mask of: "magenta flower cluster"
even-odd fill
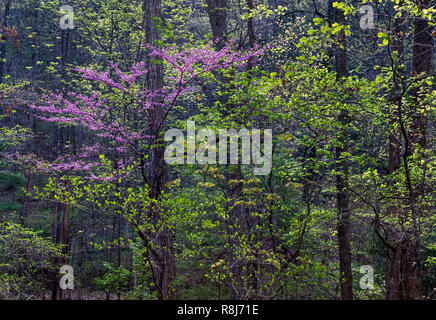
[[[148,71],[144,62],[136,63],[126,72],[121,70],[117,64],[111,62],[109,70],[101,72],[88,68],[76,68],[82,77],[100,86],[88,95],[72,92],[67,99],[63,94],[46,96],[46,105],[30,105],[40,119],[50,122],[63,123],[80,126],[92,132],[101,139],[95,145],[83,147],[78,154],[59,157],[56,161],[51,163],[41,160],[37,163],[40,168],[47,171],[81,171],[88,172],[87,176],[94,179],[103,180],[94,171],[98,166],[98,156],[101,154],[114,156],[117,160],[117,169],[124,169],[129,161],[136,160],[144,155],[145,146],[152,144],[156,137],[151,134],[151,128],[161,127],[163,123],[157,124],[151,122],[150,111],[153,107],[160,107],[164,112],[163,120],[177,103],[182,96],[197,89],[195,79],[219,69],[227,69],[231,67],[240,67],[262,55],[262,50],[255,48],[245,54],[232,50],[232,42],[228,42],[225,47],[218,51],[214,49],[212,43],[201,48],[192,48],[181,51],[174,47],[170,48],[149,48],[152,57],[165,63],[168,70],[164,88],[160,90],[150,91],[142,85],[144,77]],[[108,91],[124,99],[123,107],[114,105],[107,96]]]

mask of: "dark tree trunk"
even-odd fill
[[[336,157],[336,170],[337,172],[336,183],[337,192],[336,199],[338,218],[337,226],[339,255],[340,273],[341,299],[345,300],[353,299],[351,258],[350,233],[350,214],[348,188],[348,161],[343,157],[348,151],[348,126],[350,122],[349,113],[345,110],[341,110],[338,119],[342,127],[339,140],[340,145],[336,147],[335,151]],[[335,49],[335,59],[337,78],[338,83],[348,75],[347,60],[347,54],[346,50],[347,45],[345,32],[341,30],[337,36],[338,44]],[[328,11],[333,17],[329,16],[329,20],[339,23],[341,25],[345,25],[345,17],[343,11],[333,8],[333,1],[329,1],[329,7]]]
[[[8,18],[11,4],[12,0],[5,0],[4,3],[3,18],[1,30],[2,34],[0,44],[0,84],[1,82],[2,84],[5,73],[5,68],[6,48],[6,42],[7,36],[6,32],[8,25]]]
[[[175,261],[173,244],[175,240],[175,235],[164,223],[163,230],[159,231],[155,241],[156,250],[148,250],[151,268],[153,268],[154,281],[158,291],[159,299],[173,299],[176,295],[173,285],[176,275]],[[150,114],[151,135],[157,138],[152,142],[157,146],[152,149],[149,179],[150,191],[150,197],[157,200],[160,196],[167,178],[167,166],[164,157],[164,146],[160,136],[164,129],[164,109],[160,106],[155,105],[151,107]],[[143,5],[145,15],[146,41],[148,45],[156,45],[156,42],[159,38],[159,30],[155,26],[155,18],[162,19],[161,8],[161,0],[144,0]],[[150,57],[148,57],[147,65],[149,70],[146,81],[147,89],[154,91],[163,89],[163,71],[162,64],[152,63]],[[156,226],[162,218],[162,216],[159,208],[151,208],[153,222]]]
[[[428,120],[427,115],[421,104],[421,98],[419,90],[423,87],[419,87],[411,89],[411,95],[414,108],[413,113],[411,126],[408,139],[409,141],[404,158],[407,182],[407,186],[409,190],[410,207],[412,218],[412,231],[410,235],[404,243],[402,252],[403,258],[402,264],[403,292],[402,298],[406,300],[420,299],[420,267],[419,252],[421,247],[418,220],[419,211],[416,207],[418,196],[424,193],[424,185],[412,186],[410,176],[407,166],[408,156],[412,154],[417,145],[425,149],[427,146],[427,134]],[[433,72],[434,54],[433,35],[432,37],[433,28],[426,20],[420,17],[414,17],[414,24],[415,28],[414,35],[413,58],[411,72],[413,77],[419,76],[425,73],[430,76]],[[434,6],[434,2],[430,0],[417,0],[416,3],[421,10],[427,9]]]
[[[65,203],[64,208],[64,212],[62,224],[62,243],[64,246],[63,252],[68,256],[64,256],[64,263],[68,263],[68,258],[70,243],[69,239],[70,235],[70,205]]]
[[[247,21],[247,26],[248,36],[250,48],[253,48],[255,44],[256,40],[254,29],[254,21],[253,17],[250,17]],[[253,0],[247,0],[247,6],[251,12],[252,10],[253,12],[254,8]]]
[[[210,24],[211,24],[212,33],[214,37],[214,40],[218,40],[217,41],[216,45],[219,50],[225,45],[226,37],[227,13],[227,0],[207,0],[207,6]]]
[[[64,256],[62,261],[64,265],[69,264],[70,246],[70,205],[68,204],[64,204],[63,207],[64,211],[62,223],[62,236],[63,252]],[[61,300],[65,300],[69,291],[68,289],[64,290],[60,290],[60,298]]]
[[[398,232],[395,227],[391,227],[389,231],[389,236],[387,239],[389,245],[386,249],[386,273],[385,298],[388,300],[400,300],[402,295],[401,276],[401,243],[398,239]],[[397,62],[396,74],[391,92],[391,96],[392,102],[396,105],[401,104],[402,97],[401,92],[401,86],[399,78],[404,77],[404,68],[399,67],[404,61],[403,57],[404,49],[404,43],[405,27],[406,21],[404,17],[400,17],[394,20],[394,30],[392,42],[392,51],[398,53],[399,60]],[[392,134],[400,138],[400,132],[398,130],[389,135],[388,142],[388,164],[387,173],[392,174],[401,167],[401,146],[397,139]],[[393,205],[387,208],[387,212],[389,216],[397,216],[400,209],[397,205]],[[389,110],[391,122],[395,122],[396,114],[395,110]]]
[[[402,260],[402,268],[401,272],[402,278],[402,300],[413,300],[420,299],[420,285],[418,267],[419,267],[418,254],[418,249],[419,241],[415,240],[411,234],[403,243]]]
[[[59,203],[54,203],[53,206],[53,210],[52,212],[54,216],[52,218],[52,230],[55,244],[59,244],[60,242],[60,214],[61,212],[60,207],[61,207]],[[51,277],[52,282],[51,299],[53,300],[57,300],[58,294],[58,290],[59,286],[57,274],[58,270],[56,270],[59,266],[59,258],[55,256],[52,260],[55,269],[53,270]]]
[[[386,291],[385,296],[387,300],[401,300],[401,251],[398,247],[387,248],[386,267]]]
[[[434,49],[432,32],[434,31],[432,26],[429,25],[428,21],[419,17],[415,17],[414,22],[415,27],[414,34],[414,41],[412,67],[411,72],[413,76],[419,75],[423,73],[432,74],[433,68]],[[419,103],[420,99],[419,92],[420,88],[414,88],[411,93],[414,99],[416,111],[413,118],[413,122],[410,135],[412,145],[418,143],[421,147],[426,148],[427,128],[427,122],[428,122],[426,113],[420,111]],[[430,8],[430,6],[434,6],[434,2],[430,0],[416,0],[417,4],[422,10]]]
[[[33,43],[32,50],[32,60],[31,79],[35,79],[38,73],[38,62],[37,64],[39,57],[39,35],[41,30],[40,29],[40,9],[38,6],[35,11],[35,20],[34,27],[33,29],[36,35],[33,38],[32,45]],[[39,2],[38,5],[39,7]]]
[[[237,231],[239,230],[239,223],[241,215],[241,207],[235,207],[229,211],[229,222],[227,238],[229,247],[228,250],[228,262],[230,266],[229,270],[230,274],[230,282],[228,283],[229,297],[232,300],[240,299],[244,294],[243,289],[240,285],[242,281],[242,265],[234,258],[233,249],[238,243]],[[212,33],[215,41],[215,46],[218,51],[225,46],[227,29],[227,0],[207,0],[207,7]],[[227,158],[227,165],[225,173],[226,185],[226,196],[234,201],[242,193],[242,186],[240,183],[236,184],[230,184],[229,180],[241,180],[242,176],[239,165],[235,165],[230,168],[230,156],[228,153]],[[226,106],[223,116],[226,116],[230,114],[232,108],[228,103],[228,98],[224,94],[220,99],[222,105]],[[222,84],[228,82],[228,79],[224,78],[220,73],[216,75]]]

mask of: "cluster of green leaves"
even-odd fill
[[[54,257],[62,257],[62,246],[53,244],[47,237],[41,236],[41,232],[37,232],[22,226],[18,224],[6,221],[0,223],[0,269],[2,275],[0,279],[0,296],[4,299],[17,299],[30,297],[37,298],[45,297],[45,286],[47,283],[47,276],[49,272],[56,272],[55,267],[51,261]]]

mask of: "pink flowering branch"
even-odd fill
[[[195,48],[179,51],[175,48],[160,49],[156,48],[149,48],[152,56],[166,63],[172,70],[171,76],[166,79],[166,85],[163,89],[156,91],[151,91],[140,85],[144,75],[149,71],[145,69],[145,63],[141,62],[132,66],[127,72],[121,71],[117,64],[111,63],[109,70],[101,72],[87,68],[76,68],[83,78],[99,84],[103,84],[107,88],[106,92],[95,91],[89,96],[78,93],[70,93],[68,99],[61,94],[46,96],[46,105],[42,106],[30,105],[40,119],[49,122],[63,123],[80,126],[89,130],[102,139],[100,144],[90,147],[84,147],[77,155],[59,157],[56,161],[50,164],[41,162],[41,166],[49,170],[72,171],[87,171],[91,172],[90,176],[97,177],[90,171],[96,167],[95,160],[99,154],[113,154],[119,159],[124,159],[124,163],[118,163],[117,168],[123,168],[127,165],[126,161],[132,161],[143,158],[144,154],[157,138],[150,132],[156,132],[156,128],[161,129],[166,118],[169,113],[181,97],[197,89],[194,80],[206,74],[216,70],[242,66],[262,55],[262,50],[253,49],[247,53],[240,53],[232,50],[232,41],[218,51],[214,50],[212,43],[202,48]],[[152,123],[143,119],[149,118],[149,112],[154,107],[160,107],[164,112],[164,116],[160,123]]]

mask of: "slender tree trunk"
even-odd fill
[[[54,205],[53,203],[53,214],[54,212],[53,223],[54,243],[59,245],[60,241],[60,212],[61,212],[59,203],[55,203]],[[57,300],[58,296],[58,290],[59,286],[57,274],[58,270],[55,269],[58,268],[59,261],[59,257],[55,257],[54,259],[53,257],[53,263],[55,270],[53,271],[52,278],[52,282],[51,299],[53,300]]]
[[[61,212],[60,207],[60,203],[57,202],[52,204],[53,206],[52,227],[53,241],[56,245],[60,243],[60,216]],[[53,124],[52,129],[51,135],[52,139],[51,160],[54,161],[59,155],[61,146],[63,145],[61,135],[61,130],[57,124]],[[51,300],[57,300],[58,296],[58,290],[59,286],[57,274],[58,269],[53,271],[52,277]],[[54,257],[52,260],[55,269],[59,267],[59,262],[60,262],[58,257]]]
[[[63,264],[69,264],[70,246],[70,205],[68,204],[64,204],[64,211],[62,223],[62,243],[64,246],[63,250],[63,254],[65,255],[63,259]],[[68,289],[64,290],[60,290],[60,299],[64,300],[68,297],[67,296],[69,290]]]
[[[78,263],[78,272],[81,273],[83,269],[82,269],[85,262],[84,249],[84,238],[83,240],[84,235],[83,232],[82,232],[78,239],[79,241]],[[77,300],[82,300],[82,286],[78,286],[77,291]],[[79,215],[80,219],[80,230],[84,230],[84,222],[81,214]]]
[[[207,8],[212,31],[214,38],[217,42],[216,41],[216,46],[218,50],[223,48],[225,44],[226,38],[227,13],[227,0],[206,0]]]
[[[429,24],[426,20],[419,17],[415,17],[414,22],[415,27],[414,34],[414,41],[412,67],[411,71],[412,76],[419,75],[425,72],[428,75],[432,74],[433,70],[434,49],[432,32],[434,31],[434,27],[429,25]],[[421,98],[419,94],[420,88],[414,88],[411,93],[414,99],[415,107],[415,112],[413,118],[413,122],[410,134],[412,144],[418,143],[421,147],[426,148],[427,132],[427,115],[419,104]],[[417,0],[417,5],[423,10],[435,6],[434,1],[428,0]]]
[[[396,247],[387,249],[386,268],[387,268],[386,275],[386,292],[385,296],[387,300],[401,300],[401,249]]]
[[[229,248],[228,249],[229,276],[228,288],[229,292],[229,298],[233,300],[240,299],[244,294],[242,284],[242,266],[235,257],[233,252],[233,248],[238,245],[238,239],[239,223],[241,215],[241,207],[235,207],[229,211],[229,216],[227,240]],[[227,0],[207,0],[207,9],[212,32],[215,42],[215,46],[218,51],[225,46],[227,29]],[[227,165],[225,174],[226,184],[226,196],[234,201],[242,193],[242,184],[238,183],[229,184],[229,180],[241,180],[242,176],[239,165],[233,166],[234,168],[230,170],[229,162],[230,158],[228,153],[227,158]],[[230,114],[232,107],[229,106],[227,97],[223,95],[220,100],[226,109],[223,115],[226,116]],[[229,81],[218,72],[217,77],[221,83],[225,83]]]
[[[68,255],[69,254],[70,240],[69,242],[70,234],[70,205],[65,203],[64,208],[64,212],[62,224],[62,243],[64,246],[64,253]],[[67,255],[65,258],[64,256],[64,263],[68,263],[69,259]]]
[[[176,275],[174,248],[175,235],[164,222],[163,230],[159,230],[155,243],[157,250],[148,250],[149,256],[153,270],[155,284],[157,287],[159,299],[174,299],[176,295],[173,285]],[[163,131],[165,126],[164,117],[164,111],[162,107],[157,105],[153,105],[150,110],[150,117],[149,122],[151,126],[151,135],[155,137],[154,144],[157,146],[153,148],[151,156],[151,162],[149,179],[150,191],[150,196],[153,200],[159,198],[164,187],[167,177],[167,166],[164,157],[164,146],[160,136]],[[143,5],[145,16],[146,39],[147,45],[156,45],[156,42],[159,38],[159,30],[155,27],[156,19],[162,19],[161,8],[161,4],[162,0],[144,0]],[[148,57],[148,71],[146,82],[148,89],[152,91],[160,91],[163,87],[163,69],[161,64],[152,63],[150,57]],[[157,226],[161,222],[162,216],[159,208],[151,208],[153,224]]]
[[[400,300],[402,295],[401,276],[401,262],[402,258],[401,241],[398,240],[399,236],[399,232],[393,225],[389,230],[389,234],[387,240],[390,246],[386,248],[386,281],[385,298],[388,300]],[[391,93],[391,98],[395,105],[401,104],[402,95],[401,94],[401,87],[399,78],[404,77],[404,68],[399,67],[404,61],[402,57],[404,53],[404,45],[405,25],[406,21],[404,17],[397,17],[394,22],[394,30],[392,42],[392,51],[398,53],[399,60],[397,62],[398,67],[393,69],[396,70],[396,77],[392,78],[395,80]],[[389,134],[388,143],[388,174],[392,174],[401,167],[401,146],[393,136]],[[387,208],[388,215],[393,216],[398,216],[400,208],[395,204]],[[389,110],[391,121],[394,122],[396,117],[396,110]],[[399,139],[400,135],[399,130],[393,132]]]
[[[339,255],[340,273],[341,297],[344,301],[353,299],[352,280],[351,255],[350,234],[350,214],[348,188],[348,161],[344,158],[344,154],[348,153],[348,126],[350,122],[348,111],[342,109],[338,119],[342,127],[338,141],[340,145],[336,147],[336,170],[338,174],[336,178],[336,186],[337,190],[336,199],[338,215],[338,219],[337,226]],[[345,31],[340,31],[337,37],[338,44],[335,49],[335,58],[337,77],[338,82],[348,75],[346,46],[347,46]],[[329,18],[341,25],[345,25],[345,17],[343,11],[335,8],[332,9],[333,5],[332,1],[329,1],[329,13],[335,15]]]
[[[33,29],[36,35],[33,38],[32,45],[32,60],[31,79],[35,79],[38,73],[38,69],[39,49],[39,45],[40,25],[40,12],[39,3],[38,1],[38,6],[35,11],[35,20],[34,27]]]
[[[414,107],[411,127],[409,131],[409,145],[404,155],[404,161],[406,175],[407,187],[409,191],[410,206],[410,210],[412,218],[412,231],[409,237],[405,240],[403,248],[402,274],[403,282],[403,293],[402,298],[406,300],[420,299],[420,266],[419,253],[421,245],[420,240],[420,235],[418,223],[419,216],[419,211],[416,205],[418,201],[418,197],[424,194],[425,190],[425,186],[421,184],[413,187],[410,176],[410,169],[408,169],[408,159],[417,145],[423,148],[427,148],[427,133],[428,121],[427,114],[421,104],[421,99],[420,92],[421,87],[411,89],[411,96]],[[433,28],[426,20],[420,17],[414,17],[414,24],[415,28],[414,35],[413,58],[411,71],[412,77],[418,76],[424,73],[430,76],[433,72],[434,47],[432,34]],[[430,0],[417,0],[416,3],[421,10],[428,9],[434,6],[434,2]]]
[[[7,40],[6,30],[8,26],[8,18],[11,4],[12,0],[5,0],[4,3],[3,19],[1,29],[2,34],[0,44],[0,84],[1,82],[2,84],[5,73],[5,68],[6,48],[6,38]]]

